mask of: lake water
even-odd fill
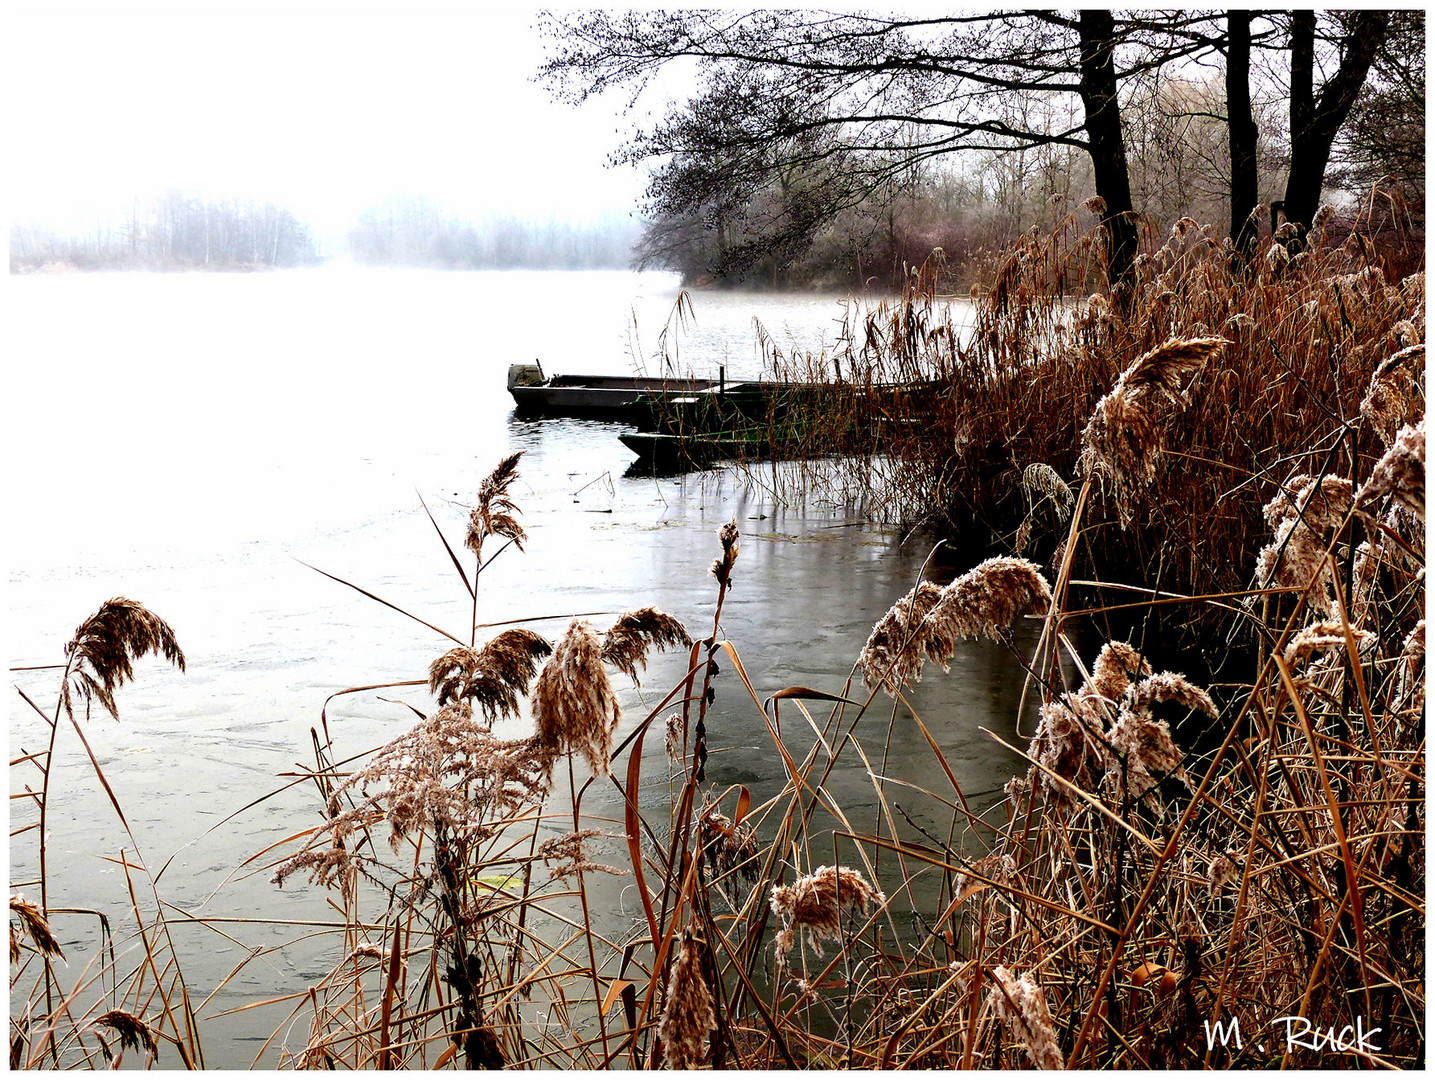
[[[483,575],[479,621],[661,606],[701,635],[711,623],[716,529],[735,517],[742,549],[723,623],[762,696],[795,683],[839,692],[874,622],[915,580],[936,538],[863,522],[857,510],[813,495],[774,498],[761,478],[721,470],[662,480],[624,477],[632,458],[609,425],[565,420],[515,421],[504,381],[509,363],[539,358],[548,372],[626,373],[650,358],[679,294],[674,276],[624,273],[440,273],[331,269],[246,275],[55,275],[9,279],[6,650],[12,667],[58,663],[75,626],[113,595],[139,599],[173,626],[190,664],[183,675],[148,659],[119,695],[120,723],[98,714],[85,730],[151,867],[169,863],[159,886],[166,901],[211,919],[322,918],[322,895],[295,883],[280,891],[261,873],[234,872],[248,856],[318,820],[313,792],[296,787],[230,818],[312,758],[309,735],[328,696],[347,687],[421,678],[447,644],[440,636],[312,570],[318,566],[461,636],[470,604],[419,503],[421,496],[457,546],[478,484],[506,452],[525,450],[514,492],[531,540]],[[933,670],[913,696],[968,795],[996,790],[1013,769],[978,726],[1011,735],[1023,673],[1000,648],[975,643],[959,650],[948,676]],[[52,906],[98,907],[124,920],[124,880],[109,858],[128,845],[71,731],[61,731],[53,783]],[[753,318],[779,343],[821,349],[837,340],[843,308],[832,296],[694,293],[695,323],[675,341],[679,365],[705,375],[723,363],[730,378],[761,374]],[[178,933],[189,979],[205,995],[253,948],[267,949],[206,1006],[206,1015],[300,989],[330,966],[323,942],[281,949],[294,930],[261,922],[231,923],[232,942],[200,927]],[[731,676],[722,678],[711,723],[713,784],[747,783],[757,803],[779,791],[785,777],[754,705]],[[343,696],[328,708],[337,745],[354,753],[392,738],[411,714],[394,700],[432,707],[422,688]],[[209,1065],[246,1066],[286,1011],[261,1009],[211,1021],[204,1043]],[[901,718],[892,726],[888,773],[936,789],[946,782],[915,726]],[[683,659],[655,658],[640,692],[618,683],[627,723],[645,713],[680,676]],[[829,786],[856,823],[870,827],[877,809],[871,782],[854,757]],[[8,706],[11,757],[41,749],[41,726],[14,693]],[[58,671],[11,673],[43,708],[53,709]],[[34,835],[11,846],[12,882],[32,875]],[[864,720],[863,745],[882,754],[891,709]],[[93,943],[93,920],[62,924],[61,943]],[[584,808],[616,815],[617,799],[596,790]],[[536,624],[556,637],[563,621]]]

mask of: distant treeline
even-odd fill
[[[510,216],[494,216],[475,223],[454,216],[429,199],[419,197],[392,200],[365,212],[347,237],[348,251],[359,262],[376,265],[470,269],[558,268],[563,269],[629,268],[642,225],[626,215],[608,214],[592,222],[578,223],[551,220],[525,220]]]
[[[287,209],[268,202],[203,200],[172,192],[148,202],[135,201],[129,214],[119,221],[105,219],[82,231],[11,225],[10,264],[12,273],[56,265],[76,269],[251,269],[300,266],[317,262],[320,257],[307,226]]]
[[[233,270],[306,266],[340,255],[368,265],[452,269],[520,268],[601,269],[631,267],[641,224],[625,215],[612,214],[584,223],[493,216],[479,221],[464,220],[423,197],[395,198],[367,210],[337,244],[321,245],[310,227],[285,208],[269,203],[235,200],[220,202],[171,193],[149,202],[136,201],[127,214],[98,221],[79,230],[12,224],[10,242],[10,271],[25,272],[49,267],[70,269]]]

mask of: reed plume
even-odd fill
[[[755,881],[758,871],[758,843],[753,830],[742,822],[735,824],[725,815],[710,807],[701,816],[698,829],[699,849],[708,868],[711,880],[719,880],[734,875],[749,883]]]
[[[548,791],[553,755],[535,739],[500,740],[493,737],[490,727],[476,720],[469,702],[459,701],[445,705],[378,750],[368,764],[338,785],[329,798],[329,819],[302,851],[281,863],[273,879],[279,884],[299,870],[321,884],[342,881],[359,860],[345,841],[355,831],[377,821],[388,822],[391,847],[396,851],[408,835],[433,827],[480,836],[490,834],[515,812],[541,803]],[[354,807],[343,809],[343,797],[354,792],[360,796]]]
[[[1168,777],[1187,780],[1181,764],[1184,755],[1173,739],[1168,722],[1151,715],[1151,706],[1160,703],[1176,703],[1216,718],[1218,710],[1209,695],[1177,673],[1163,672],[1148,677],[1130,687],[1121,701],[1116,721],[1104,737],[1111,751],[1107,760],[1107,780],[1119,791],[1122,787],[1132,798],[1142,799]]]
[[[795,931],[804,931],[812,947],[820,954],[823,941],[843,941],[843,914],[866,916],[872,906],[880,907],[886,903],[885,895],[874,887],[854,868],[823,865],[808,875],[799,877],[791,886],[774,886],[770,896],[770,908],[782,924],[776,940],[779,965],[785,965],[787,955],[795,941]]]
[[[875,625],[858,660],[868,687],[879,686],[894,696],[903,685],[919,679],[924,661],[921,648],[921,629],[926,616],[942,597],[942,587],[928,581],[922,581],[895,603]]]
[[[735,519],[723,525],[718,534],[723,554],[715,560],[710,571],[723,588],[731,587],[731,572],[739,551],[739,534]]]
[[[1424,387],[1425,345],[1417,342],[1401,349],[1382,361],[1372,373],[1366,393],[1360,404],[1360,412],[1386,445],[1390,444],[1401,427],[1412,423],[1424,414]],[[1413,328],[1407,333],[1414,334]]]
[[[1347,641],[1343,624],[1321,620],[1305,627],[1292,636],[1282,656],[1288,665],[1293,665],[1318,652],[1329,650],[1342,650],[1346,648]],[[1369,631],[1351,629],[1358,652],[1365,652],[1377,643],[1377,636]]]
[[[53,934],[48,920],[37,905],[25,900],[20,893],[10,896],[9,909],[16,917],[21,928],[42,955],[64,957],[60,944]],[[14,924],[12,924],[10,943],[11,963],[18,963],[21,946]]]
[[[1328,476],[1317,479],[1302,475],[1291,479],[1263,509],[1266,519],[1275,529],[1273,540],[1257,554],[1255,574],[1257,585],[1302,589],[1309,600],[1324,610],[1334,612],[1334,598],[1331,592],[1330,570],[1325,561],[1325,551],[1335,532],[1342,527],[1354,500],[1353,486],[1347,478]]]
[[[1086,476],[1110,481],[1123,528],[1132,520],[1131,494],[1154,481],[1166,441],[1166,430],[1177,411],[1188,403],[1191,382],[1229,341],[1219,336],[1172,340],[1142,355],[1124,371],[1108,393],[1098,401],[1083,432],[1079,470]]]
[[[1123,704],[1134,711],[1147,712],[1153,704],[1176,703],[1194,711],[1201,711],[1213,718],[1218,717],[1218,709],[1206,691],[1192,684],[1180,674],[1171,672],[1163,672],[1146,677],[1131,687]]]
[[[536,855],[546,865],[554,864],[551,869],[552,878],[559,880],[567,880],[589,872],[596,872],[619,876],[624,872],[614,867],[594,862],[588,853],[587,841],[602,835],[598,830],[586,829],[568,833],[545,841],[537,846]]]
[[[1050,587],[1036,565],[1028,560],[1012,557],[995,557],[986,560],[945,587],[938,601],[923,621],[920,644],[927,656],[945,667],[955,651],[957,640],[980,637],[1000,639],[1008,628],[1023,615],[1043,612],[1053,599]]]
[[[1031,789],[1059,807],[1071,804],[1072,796],[1061,784],[1052,779],[1053,775],[1083,791],[1093,791],[1109,757],[1102,740],[1105,725],[1102,715],[1103,706],[1099,698],[1090,694],[1064,694],[1061,698],[1043,703],[1040,708],[1038,725],[1027,751],[1028,756],[1041,767],[1031,767],[1027,777]]]
[[[1208,873],[1208,880],[1209,890],[1212,896],[1218,895],[1228,886],[1234,884],[1239,880],[1240,874],[1235,861],[1225,853],[1220,853],[1211,861]]]
[[[1055,1029],[1046,1000],[1044,989],[1025,974],[1017,978],[1005,966],[996,966],[991,972],[995,985],[989,993],[989,999],[997,1016],[1007,1024],[1035,1069],[1062,1070],[1066,1065],[1057,1041]]]
[[[1021,482],[1029,500],[1035,502],[1034,494],[1050,499],[1056,506],[1059,518],[1064,521],[1068,518],[1074,501],[1074,494],[1071,488],[1055,469],[1044,463],[1037,462],[1029,465],[1023,470]]]
[[[685,928],[674,957],[657,1034],[663,1043],[665,1065],[674,1070],[692,1070],[702,1062],[704,1045],[718,1025],[712,995],[702,971],[701,949],[692,928]]]
[[[1152,675],[1150,664],[1127,642],[1112,641],[1103,645],[1093,666],[1088,688],[1107,700],[1114,702],[1122,697],[1135,678]]]
[[[985,636],[1000,639],[1008,627],[1023,615],[1042,611],[1051,599],[1050,587],[1033,562],[1016,557],[995,557],[985,561],[942,588],[924,580],[899,601],[876,623],[858,660],[868,687],[881,687],[894,697],[903,685],[919,679],[925,658],[947,667],[959,639]]]
[[[1405,638],[1397,664],[1391,699],[1398,716],[1402,732],[1416,724],[1423,724],[1425,689],[1425,637],[1426,621],[1423,617]]]
[[[582,753],[595,776],[608,776],[613,734],[619,720],[620,708],[603,663],[603,639],[588,622],[574,620],[540,672],[534,685],[532,707],[538,744],[554,755],[576,752]]]
[[[153,1028],[137,1015],[118,1009],[113,1009],[97,1017],[92,1023],[91,1027],[104,1027],[112,1031],[119,1037],[122,1047],[130,1048],[138,1052],[142,1047],[153,1061],[158,1055],[158,1044]]]
[[[88,703],[95,698],[116,720],[118,716],[114,695],[116,688],[133,679],[133,662],[151,651],[185,671],[185,658],[169,625],[138,602],[118,597],[105,602],[98,611],[79,626],[64,651],[70,662],[70,670],[61,690],[61,699],[67,714],[73,717],[73,688]]]
[[[538,661],[552,652],[551,644],[540,635],[527,629],[515,628],[501,632],[479,649],[460,646],[448,651],[431,664],[429,672],[429,689],[436,695],[440,706],[462,700],[477,706],[491,720],[518,714],[520,695],[525,695],[538,667]]]
[[[519,451],[504,458],[480,486],[476,506],[471,513],[465,544],[477,558],[482,559],[482,546],[489,536],[498,536],[512,540],[521,550],[526,534],[514,515],[520,512],[508,493],[509,489],[517,474],[517,464],[524,451]]]
[[[1369,479],[1361,490],[1357,501],[1362,505],[1387,494],[1395,503],[1412,513],[1423,522],[1425,518],[1425,419],[1423,413],[1416,425],[1403,427],[1374,468]]]
[[[649,648],[663,650],[669,647],[691,645],[691,638],[683,625],[678,619],[652,607],[646,607],[623,614],[603,637],[602,654],[604,661],[626,674],[637,684],[639,670],[645,667]]]
[[[1073,806],[1072,794],[1052,778],[1051,773],[1082,791],[1094,792],[1100,778],[1119,785],[1124,772],[1127,793],[1140,799],[1167,776],[1185,777],[1181,769],[1182,752],[1173,740],[1167,721],[1154,718],[1150,711],[1155,704],[1175,703],[1216,718],[1218,710],[1208,693],[1174,672],[1151,673],[1150,665],[1130,644],[1117,641],[1104,644],[1089,678],[1078,690],[1042,704],[1037,729],[1026,753],[1039,766],[1029,770],[1027,780],[1034,791],[1043,793],[1056,806]]]

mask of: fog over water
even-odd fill
[[[475,221],[495,213],[578,221],[632,210],[644,184],[637,170],[604,168],[607,155],[618,145],[621,101],[592,102],[579,109],[557,103],[531,78],[543,56],[533,6],[356,9],[311,1],[274,9],[237,9],[207,2],[140,11],[115,8],[75,11],[48,4],[14,4],[8,14],[9,190],[12,221],[83,227],[99,217],[121,218],[132,202],[173,189],[203,197],[253,199],[284,204],[324,236],[342,235],[360,211],[395,195],[423,195]]]

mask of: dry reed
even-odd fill
[[[704,1046],[717,1025],[713,999],[702,971],[700,945],[692,930],[684,929],[674,960],[657,1032],[663,1044],[665,1065],[674,1070],[690,1070],[702,1063]]]

